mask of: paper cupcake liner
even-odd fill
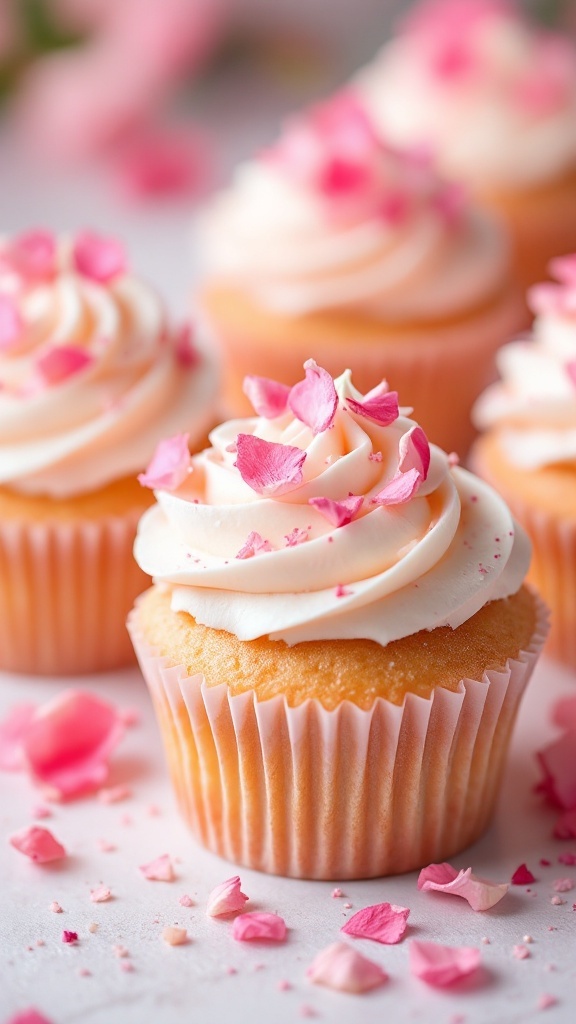
[[[134,509],[122,516],[110,516],[99,521],[22,523],[8,520],[0,523],[0,669],[34,674],[67,675],[109,670],[134,662],[134,653],[125,625],[127,615],[137,596],[149,586],[149,579],[134,562],[132,551],[141,510]]]
[[[429,700],[409,693],[401,707],[379,698],[368,712],[345,700],[337,709],[328,712],[315,698],[293,708],[280,696],[259,703],[252,692],[231,696],[225,683],[208,688],[201,674],[189,676],[182,665],[172,664],[149,645],[139,625],[138,604],[129,618],[129,631],[156,709],[179,806],[197,839],[214,853],[254,869],[301,878],[330,879],[368,878],[403,872],[450,857],[477,839],[489,822],[498,790],[505,754],[519,701],[546,637],[547,608],[537,599],[537,621],[531,644],[501,670],[486,671],[481,680],[463,679],[458,693],[437,687]]]

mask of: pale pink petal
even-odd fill
[[[304,365],[306,378],[293,386],[289,393],[288,404],[295,417],[308,426],[315,435],[321,433],[330,428],[333,422],[338,404],[338,398],[332,377],[327,371],[317,365],[314,360],[310,359]]]
[[[566,840],[576,838],[576,809],[565,812],[559,816],[554,827],[553,834],[555,838]]]
[[[154,489],[159,489],[171,491],[177,489],[188,476],[191,468],[191,458],[188,445],[189,439],[189,434],[180,434],[159,442],[152,458],[145,472],[138,475],[138,481],[144,486]]]
[[[314,507],[331,522],[334,526],[339,527],[346,525],[352,521],[362,505],[364,500],[363,496],[357,496],[352,495],[339,501],[335,501],[331,499],[322,497],[314,498],[309,499],[309,504]]]
[[[241,560],[252,557],[260,552],[268,552],[273,550],[272,546],[268,540],[262,538],[258,532],[252,531],[248,536],[244,544],[235,557]]]
[[[406,930],[410,909],[385,903],[369,906],[358,911],[349,919],[340,930],[346,934],[361,938],[366,938],[385,944],[394,944],[400,941]]]
[[[537,752],[537,757],[544,772],[542,787],[552,801],[565,810],[576,809],[576,732],[567,731],[558,739],[543,749]]]
[[[25,1010],[19,1011],[10,1017],[6,1022],[6,1024],[52,1024],[52,1021],[34,1008],[30,1008]]]
[[[48,280],[54,276],[56,269],[56,258],[57,254],[55,237],[51,232],[37,229],[15,236],[9,240],[0,253],[0,262],[7,264],[12,271],[25,280],[31,281]]]
[[[514,872],[511,878],[511,883],[515,885],[523,885],[521,886],[529,885],[536,881],[535,877],[525,864],[521,864]]]
[[[95,903],[106,902],[110,900],[112,896],[111,889],[103,885],[99,885],[96,889],[90,891],[90,900]]]
[[[399,473],[379,492],[371,500],[373,504],[388,506],[402,504],[410,500],[418,491],[422,482],[422,475],[415,469],[411,469],[404,473]]]
[[[448,863],[432,864],[421,870],[417,884],[419,890],[428,891],[433,890],[459,896],[465,899],[474,911],[486,911],[498,903],[504,896],[508,890],[508,884],[497,884],[473,875],[471,869],[457,871]]]
[[[348,408],[355,414],[372,420],[381,426],[387,426],[394,422],[399,416],[398,395],[395,391],[384,391],[371,397],[366,396],[363,403],[347,397],[346,401]]]
[[[247,374],[243,382],[243,390],[251,403],[257,415],[269,419],[273,419],[283,414],[287,409],[290,390],[288,386],[267,378]]]
[[[125,195],[131,199],[142,200],[187,196],[193,199],[199,197],[207,188],[213,175],[212,165],[213,157],[212,147],[207,138],[202,137],[199,132],[181,129],[152,128],[140,134],[123,147],[116,164],[116,171],[120,187]]]
[[[420,474],[423,481],[427,479],[431,456],[429,443],[425,433],[420,426],[414,426],[401,437],[399,444],[399,471],[405,473],[412,469],[416,469]]]
[[[317,954],[307,971],[307,977],[315,984],[319,984],[338,991],[361,994],[382,985],[388,980],[388,976],[379,965],[365,957],[345,943],[336,942]]]
[[[268,941],[281,942],[285,940],[287,931],[285,922],[283,918],[273,913],[252,912],[239,915],[234,921],[231,930],[232,937],[239,941]]]
[[[140,871],[147,880],[170,882],[175,881],[175,875],[169,855],[164,854],[150,862],[139,867]]]
[[[16,304],[12,298],[8,295],[0,294],[0,353],[7,352],[19,342],[22,336],[23,328],[23,322]]]
[[[83,276],[102,284],[106,284],[126,271],[126,259],[123,246],[114,238],[108,238],[86,231],[77,236],[74,243],[72,255],[73,263],[77,272]]]
[[[22,704],[14,705],[0,723],[0,770],[15,771],[24,767],[23,746],[23,741],[30,724],[36,712],[36,705],[24,703]]]
[[[554,704],[552,715],[553,722],[561,728],[567,730],[571,730],[576,736],[576,696],[561,698]],[[576,360],[574,365],[576,373]]]
[[[65,858],[67,854],[65,849],[48,829],[38,826],[30,826],[13,835],[9,839],[10,844],[17,850],[27,856],[35,862],[41,864]]]
[[[185,369],[191,369],[195,367],[199,364],[201,358],[199,350],[195,347],[193,329],[191,323],[186,323],[181,326],[176,335],[174,346],[174,351],[178,364]]]
[[[409,955],[411,973],[429,984],[442,987],[450,985],[477,970],[480,964],[480,951],[473,947],[450,947],[431,942],[424,942],[413,939],[410,944]]]
[[[243,479],[253,490],[264,496],[279,495],[295,488],[302,482],[303,474],[302,468],[307,456],[306,452],[297,447],[266,441],[254,435],[239,434],[237,438],[237,459],[235,463]]]
[[[162,932],[162,938],[167,944],[172,946],[183,945],[188,941],[187,929],[175,926],[166,926]]]
[[[233,876],[217,886],[212,890],[208,898],[206,914],[211,917],[223,916],[241,911],[249,897],[244,894],[241,890],[241,881],[239,876]]]
[[[39,357],[36,362],[36,368],[40,383],[45,386],[53,386],[64,382],[73,376],[85,370],[93,364],[93,356],[81,347],[73,345],[54,345]]]
[[[87,692],[71,689],[53,699],[38,710],[25,736],[23,745],[25,760],[33,779],[54,799],[67,799],[100,787],[105,782],[108,772],[108,758],[124,733],[124,727],[114,706]]]

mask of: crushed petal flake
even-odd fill
[[[209,895],[207,905],[206,912],[207,916],[214,917],[227,915],[241,911],[249,898],[241,889],[241,881],[240,876],[233,876],[214,888]]]
[[[139,869],[145,879],[155,881],[172,882],[176,879],[169,854],[163,854],[147,864],[141,865]]]

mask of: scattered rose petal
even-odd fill
[[[178,902],[180,906],[186,907],[190,907],[194,906],[194,902],[189,895],[185,894],[179,897]]]
[[[187,930],[184,928],[173,926],[166,926],[162,932],[162,938],[168,945],[175,946],[185,944],[188,939]]]
[[[279,495],[295,488],[301,483],[303,475],[302,467],[308,454],[297,447],[266,441],[254,435],[240,433],[237,438],[237,459],[235,463],[244,481],[255,491],[264,496]]]
[[[574,887],[574,883],[572,879],[568,878],[562,878],[554,881],[553,886],[554,891],[559,893],[571,891]]]
[[[233,938],[239,941],[268,941],[281,942],[285,940],[287,931],[284,919],[276,914],[256,912],[249,912],[239,916],[233,921],[231,932]]]
[[[344,943],[336,942],[318,953],[308,968],[306,973],[311,982],[337,990],[357,994],[361,994],[382,985],[388,980],[388,976],[380,966]]]
[[[17,305],[9,295],[0,294],[0,353],[7,352],[18,343],[22,336],[23,328],[23,323]]]
[[[308,503],[315,508],[337,528],[349,524],[362,506],[364,500],[363,496],[357,496],[352,495],[339,501],[335,501],[326,497],[310,498]]]
[[[58,914],[63,912],[63,909],[60,904],[56,901],[52,901],[49,907],[50,911],[54,913],[58,913]]]
[[[335,416],[338,404],[338,398],[332,377],[327,371],[317,365],[311,358],[304,363],[305,379],[293,386],[289,393],[288,400],[289,407],[296,417],[310,428],[315,435],[323,432],[331,427]]]
[[[178,488],[188,476],[191,468],[191,458],[188,445],[189,439],[189,434],[180,434],[161,441],[157,446],[151,461],[145,472],[138,475],[138,480],[142,486],[157,489],[172,491]]]
[[[290,390],[288,386],[267,378],[251,375],[244,377],[243,390],[258,416],[268,419],[274,419],[286,412]]]
[[[402,436],[399,443],[399,472],[405,473],[414,469],[419,472],[423,480],[427,479],[431,456],[429,443],[425,433],[420,426],[415,425]]]
[[[62,859],[67,856],[66,850],[48,829],[38,826],[30,826],[9,837],[10,844],[17,850],[27,856],[35,862],[40,864]]]
[[[526,945],[520,944],[516,944],[513,948],[512,952],[514,957],[521,960],[526,959],[530,956],[530,952]]]
[[[79,346],[71,345],[54,345],[37,359],[36,366],[39,380],[43,386],[53,386],[63,383],[71,377],[85,370],[93,364],[93,358],[91,354]]]
[[[429,984],[442,987],[448,986],[475,971],[480,965],[480,951],[473,947],[450,947],[431,942],[423,942],[413,939],[410,944],[409,955],[411,973]]]
[[[374,504],[388,506],[392,506],[405,503],[410,500],[417,492],[420,487],[422,480],[421,474],[414,468],[406,472],[398,474],[379,492],[370,500]]]
[[[119,802],[132,797],[132,789],[126,785],[118,785],[113,787],[103,788],[98,791],[97,798],[100,803],[107,805]]]
[[[374,397],[365,396],[364,401],[360,402],[350,398],[346,399],[347,407],[355,414],[372,420],[381,426],[387,426],[394,422],[399,416],[398,393],[386,391],[378,394],[372,393]]]
[[[82,232],[75,240],[72,253],[73,264],[78,273],[101,284],[106,284],[126,271],[126,262],[124,248],[116,239],[104,237],[91,232]]]
[[[544,993],[539,996],[537,1003],[537,1009],[542,1011],[550,1008],[558,1004],[558,999],[553,995],[548,993]]]
[[[290,533],[284,536],[285,544],[286,547],[290,547],[295,546],[308,540],[308,531],[297,527],[295,527]]]
[[[247,559],[254,556],[260,552],[268,552],[273,550],[272,546],[268,540],[262,538],[259,533],[252,531],[248,536],[244,544],[235,557],[241,560]]]
[[[405,933],[410,909],[384,902],[361,909],[352,916],[341,929],[343,933],[361,938],[371,939],[383,944],[394,944],[399,942]]]
[[[576,734],[568,730],[558,739],[543,749],[537,752],[537,757],[544,772],[544,777],[540,787],[552,802],[566,810],[576,809],[576,759],[574,752],[576,745]]]
[[[52,1022],[35,1008],[31,1008],[18,1012],[10,1017],[6,1024],[52,1024]]]
[[[37,229],[16,236],[10,239],[0,254],[0,263],[5,263],[12,271],[25,280],[32,281],[46,280],[52,278],[56,270],[56,241],[54,236],[51,232]]]
[[[207,916],[213,917],[222,916],[241,911],[249,897],[244,894],[241,890],[241,881],[239,876],[233,876],[214,888],[209,895],[206,910]]]
[[[139,867],[140,871],[147,880],[170,882],[175,881],[175,876],[171,860],[168,854],[164,854],[150,862]]]
[[[112,896],[111,889],[103,885],[99,885],[96,889],[90,891],[90,898],[91,902],[96,903],[106,902],[110,900]]]
[[[511,878],[511,883],[515,885],[523,885],[521,886],[529,885],[537,880],[536,879],[528,868],[526,864],[521,864],[514,872]]]
[[[509,885],[494,883],[473,875],[471,867],[464,870],[457,871],[448,863],[432,864],[421,870],[418,880],[417,886],[419,890],[428,891],[434,890],[463,897],[475,911],[486,911],[498,903],[508,891]]]
[[[24,737],[36,710],[36,706],[29,703],[23,703],[12,706],[6,716],[0,723],[0,770],[15,771],[24,767],[24,762],[22,745]]]
[[[61,941],[66,944],[75,944],[78,940],[78,934],[74,931],[67,930],[63,930],[61,938]]]

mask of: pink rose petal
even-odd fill
[[[307,456],[306,452],[297,447],[266,441],[254,435],[239,434],[237,438],[237,459],[235,463],[243,479],[253,490],[264,496],[279,495],[295,488],[302,482],[303,474],[302,468]]]
[[[288,399],[290,392],[290,387],[273,380],[257,376],[249,375],[244,378],[243,389],[258,416],[268,419],[274,419],[286,412],[288,405]]]
[[[296,527],[284,537],[286,547],[290,547],[295,546],[308,540],[309,535],[307,530]]]
[[[379,965],[365,957],[345,943],[336,942],[318,953],[308,968],[306,973],[312,983],[322,985],[335,990],[356,994],[361,994],[382,985],[388,980],[388,976]]]
[[[244,544],[235,557],[241,560],[247,559],[255,555],[260,552],[268,552],[273,550],[272,546],[268,540],[262,538],[260,534],[253,530],[248,536]]]
[[[349,919],[340,930],[346,934],[361,938],[366,938],[385,944],[394,944],[400,941],[406,930],[408,917],[410,913],[410,909],[385,903],[369,906],[358,911]]]
[[[346,399],[347,407],[355,414],[372,420],[381,426],[387,426],[394,422],[399,416],[398,395],[395,391],[390,392],[386,390],[377,394],[371,393],[374,397],[365,396],[364,401],[360,402],[350,398]]]
[[[514,872],[511,878],[511,883],[515,885],[520,885],[522,886],[529,885],[537,880],[528,868],[526,864],[521,864]]]
[[[399,471],[405,473],[413,469],[419,472],[423,480],[427,479],[431,456],[429,443],[425,433],[420,426],[414,426],[401,437],[399,444]]]
[[[410,500],[418,491],[422,482],[422,474],[415,469],[411,469],[406,472],[397,474],[386,486],[371,499],[372,503],[387,506],[391,506],[405,503]]]
[[[162,932],[162,938],[169,946],[176,946],[186,944],[188,937],[187,931],[185,928],[174,926],[166,926]]]
[[[285,940],[287,931],[285,922],[283,918],[273,913],[249,912],[239,916],[233,921],[231,932],[233,938],[239,941],[268,941],[281,942]]]
[[[36,362],[36,369],[40,384],[45,387],[58,385],[79,373],[89,368],[94,362],[92,355],[80,347],[72,345],[54,345],[38,358]]]
[[[103,885],[102,885],[90,891],[90,900],[94,903],[106,902],[110,900],[112,896],[111,889]]]
[[[566,810],[576,809],[576,732],[568,731],[558,739],[543,749],[537,752],[537,757],[544,772],[544,777],[541,786],[553,803]]]
[[[56,271],[56,262],[57,254],[55,237],[51,232],[43,230],[34,230],[16,236],[8,241],[7,245],[0,253],[0,264],[5,263],[14,272],[26,281],[33,281],[46,280],[52,278]]]
[[[112,705],[87,692],[71,689],[53,699],[38,710],[25,736],[23,746],[26,763],[33,779],[40,784],[52,799],[67,799],[98,788],[105,782],[108,772],[108,758],[125,732],[117,710]]]
[[[34,1008],[31,1008],[18,1012],[10,1017],[6,1024],[53,1024],[50,1020]]]
[[[72,255],[73,264],[78,273],[101,284],[106,284],[126,271],[126,260],[123,246],[116,239],[103,237],[91,232],[83,232],[75,239]]]
[[[35,705],[27,703],[14,705],[0,723],[0,770],[17,771],[24,767],[23,748],[23,740],[36,711]]]
[[[150,488],[172,491],[178,488],[188,476],[191,468],[191,458],[188,446],[189,434],[179,434],[160,442],[145,472],[138,475],[138,480],[142,485]]]
[[[244,894],[241,890],[241,881],[239,876],[233,876],[217,886],[212,890],[208,898],[207,908],[206,912],[207,916],[214,917],[227,915],[241,911],[249,897]]]
[[[450,947],[431,942],[424,942],[413,939],[410,944],[409,949],[410,970],[412,974],[429,984],[441,987],[448,986],[475,971],[480,966],[480,951],[472,947]]]
[[[7,352],[18,343],[22,335],[24,325],[17,306],[13,299],[7,295],[0,294],[0,353]]]
[[[288,400],[289,407],[298,420],[309,426],[315,436],[330,428],[333,422],[338,404],[338,399],[333,379],[329,373],[317,365],[314,360],[310,359],[304,365],[306,378],[293,386],[289,393]]]
[[[339,501],[335,501],[331,499],[322,497],[314,498],[309,499],[308,503],[314,507],[331,522],[334,526],[339,527],[346,525],[351,522],[363,504],[364,497],[351,495]]]
[[[475,911],[486,911],[498,903],[504,896],[508,890],[508,884],[497,884],[473,875],[471,868],[464,870],[457,871],[448,863],[432,864],[421,870],[417,884],[419,890],[428,891],[434,890],[463,897]]]
[[[576,809],[565,812],[559,816],[554,827],[553,834],[555,838],[566,840],[576,838]]]
[[[150,862],[139,867],[140,871],[147,880],[170,882],[175,881],[175,875],[169,855],[164,854]]]
[[[38,826],[30,826],[13,835],[9,839],[10,844],[17,850],[27,856],[35,862],[41,864],[65,858],[67,854],[65,849],[48,829]]]

